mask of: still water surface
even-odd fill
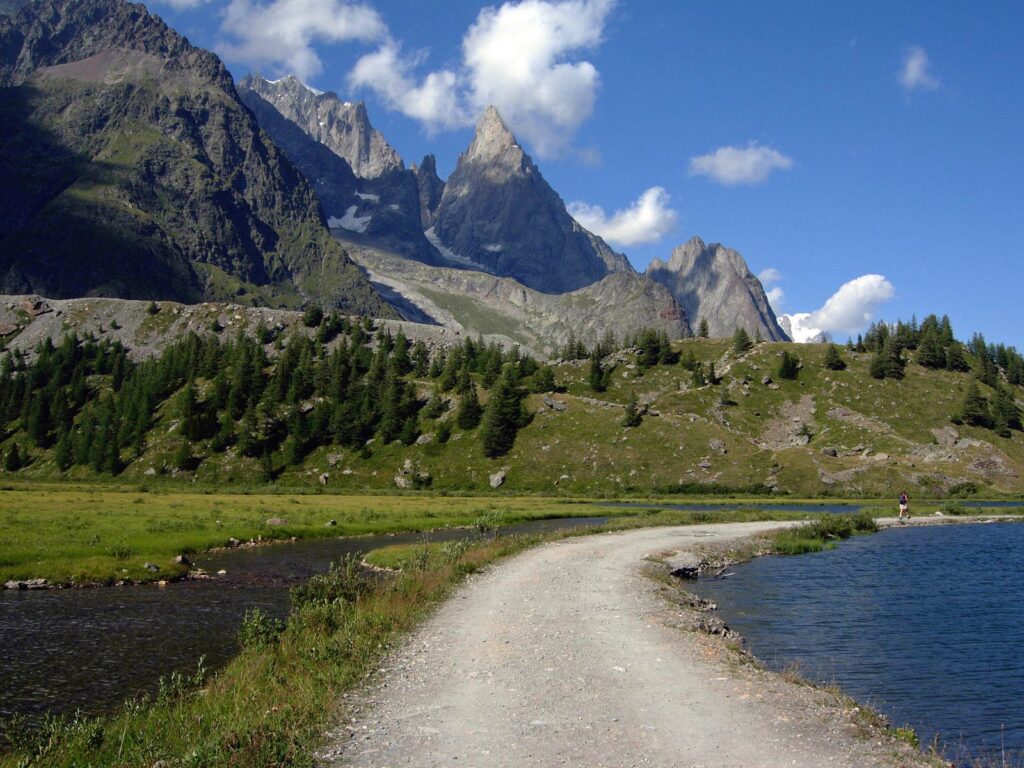
[[[116,708],[127,698],[156,690],[160,678],[176,671],[192,675],[202,657],[207,670],[221,668],[237,650],[236,635],[246,612],[257,607],[273,617],[285,617],[289,606],[289,588],[328,568],[349,553],[363,553],[380,546],[425,540],[443,541],[472,536],[467,529],[450,529],[421,534],[326,539],[226,551],[197,557],[197,565],[212,573],[225,569],[228,575],[211,580],[175,583],[163,588],[151,585],[102,588],[29,591],[0,591],[0,717],[19,713],[38,720],[45,712],[98,714]],[[533,533],[602,524],[605,516],[535,521],[502,528],[500,534]]]
[[[803,675],[819,682],[836,683],[853,697],[879,708],[897,724],[911,724],[926,745],[939,733],[951,757],[1008,752],[1018,761],[1024,760],[1024,524],[1007,523],[894,529],[844,542],[836,550],[793,557],[765,557],[734,568],[731,578],[701,580],[695,591],[716,601],[727,624],[746,638],[750,650],[775,670],[797,663]]]

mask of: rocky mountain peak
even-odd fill
[[[533,167],[533,163],[504,121],[495,107],[489,105],[478,122],[472,142],[460,161],[502,167],[512,171],[522,171]]]
[[[718,243],[706,244],[700,237],[693,237],[687,242],[675,248],[667,264],[659,259],[652,260],[646,271],[647,276],[670,289],[687,314],[694,328],[702,320],[707,320],[710,334],[719,337],[729,337],[738,328],[742,327],[750,334],[772,341],[784,341],[788,338],[784,330],[779,326],[760,281],[750,270],[741,254]]]
[[[433,220],[433,231],[428,233],[451,259],[498,276],[512,276],[527,286],[547,293],[569,292],[592,284],[614,272],[633,272],[625,257],[613,251],[604,241],[579,226],[567,211],[563,201],[547,182],[494,108],[489,106],[479,121],[471,144],[459,158],[455,171],[449,177]]]
[[[344,101],[333,92],[322,92],[308,86],[291,74],[276,80],[269,80],[257,74],[246,76],[239,84],[240,89],[251,90],[273,106],[285,118],[296,124],[310,136],[347,161],[355,174],[362,178],[373,179],[396,170],[404,170],[404,164],[397,152],[371,124],[365,104],[361,101]]]

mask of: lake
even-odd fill
[[[1024,525],[1012,523],[897,528],[845,541],[834,550],[792,557],[766,557],[732,568],[732,577],[700,580],[695,588],[701,596],[717,601],[722,619],[746,638],[748,650],[777,671],[796,663],[804,676],[818,682],[838,684],[845,692],[885,713],[895,725],[911,724],[926,746],[938,735],[951,759],[998,755],[1002,749],[1019,762],[1024,754]]]

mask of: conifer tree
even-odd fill
[[[963,346],[958,342],[953,341],[947,348],[945,353],[946,363],[945,368],[950,371],[963,372],[969,372],[971,368],[964,352]]]
[[[788,350],[784,350],[781,356],[777,371],[778,378],[786,380],[794,380],[798,377],[800,368],[800,361],[798,357],[792,354]]]
[[[916,355],[916,362],[925,367],[935,369],[946,368],[946,352],[943,348],[939,338],[937,329],[932,331],[930,327],[923,334]]]
[[[737,327],[733,335],[732,344],[734,353],[738,355],[750,349],[753,345],[749,335],[745,329],[741,327]]]
[[[507,370],[496,383],[482,420],[480,438],[485,456],[492,458],[504,455],[511,449],[518,431],[526,422],[526,416],[522,404],[522,394],[515,385]]]
[[[709,338],[709,326],[708,322],[706,318],[702,317],[699,324],[698,334],[697,334],[699,338]]]
[[[639,407],[637,398],[635,392],[631,392],[629,401],[626,403],[622,424],[624,427],[631,428],[639,426],[642,422],[642,418]]]
[[[606,372],[599,356],[595,351],[590,357],[590,364],[588,376],[588,383],[591,389],[595,392],[603,392],[607,389]]]
[[[992,420],[988,401],[981,392],[976,381],[972,379],[968,385],[958,417],[959,421],[969,425],[988,428],[992,426]]]
[[[54,460],[61,472],[65,471],[71,467],[74,462],[73,440],[71,431],[63,431],[57,441],[54,451]]]
[[[1013,395],[1008,388],[1000,384],[996,388],[991,410],[992,414],[993,427],[1001,437],[1011,437],[1011,430],[1021,430],[1021,413],[1017,406]]]
[[[460,379],[458,391],[460,398],[459,407],[456,416],[456,422],[461,430],[471,430],[477,427],[481,420],[483,412],[478,397],[476,389],[468,370],[463,369]]]
[[[531,388],[534,393],[543,393],[552,392],[557,389],[557,384],[555,379],[554,370],[549,366],[543,364],[534,375],[533,384]]]
[[[704,373],[703,364],[698,362],[692,369],[691,383],[696,388],[700,388],[706,385],[707,383]]]
[[[847,365],[841,355],[838,347],[834,344],[830,344],[826,350],[824,361],[824,365],[827,369],[835,371],[841,371],[846,369]]]
[[[17,443],[12,443],[6,455],[4,463],[4,469],[8,472],[14,472],[20,470],[24,465],[24,461]]]

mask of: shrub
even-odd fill
[[[368,593],[373,585],[373,580],[362,566],[359,557],[354,554],[349,554],[340,563],[332,564],[328,572],[314,576],[306,583],[292,588],[290,595],[293,609],[298,609],[306,605],[339,602],[354,603],[362,596]]]
[[[245,614],[238,636],[239,645],[244,648],[260,648],[267,647],[273,644],[283,630],[284,626],[281,620],[273,619],[262,612],[259,608],[255,608]]]

